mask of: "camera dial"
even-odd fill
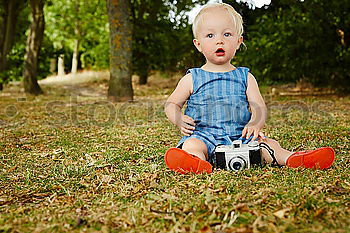
[[[248,146],[251,147],[256,147],[260,144],[256,141],[252,141],[248,143]]]
[[[247,164],[245,160],[241,157],[235,157],[231,159],[228,164],[230,170],[237,171],[241,170],[247,167]]]

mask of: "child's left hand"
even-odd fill
[[[260,131],[261,129],[262,128],[257,125],[253,125],[248,123],[244,128],[242,132],[242,138],[250,138],[252,136],[254,137],[250,140],[253,141],[259,137],[259,138],[264,139],[266,138],[264,134]]]

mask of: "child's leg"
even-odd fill
[[[206,144],[202,140],[195,138],[188,138],[182,145],[182,149],[176,148],[171,148],[166,152],[164,157],[166,165],[172,170],[184,174],[189,172],[200,173],[212,173],[212,166],[209,162],[205,161],[208,156],[208,149]]]
[[[262,143],[266,143],[274,152],[274,155],[279,165],[285,165],[287,160],[293,153],[293,152],[287,150],[282,148],[279,143],[275,140],[269,138],[265,138],[267,139],[259,140],[259,143],[264,142]],[[273,162],[273,158],[271,156],[269,152],[266,148],[262,148],[262,156],[264,160],[268,163],[272,163]]]
[[[202,140],[195,138],[188,138],[183,144],[182,149],[190,154],[194,155],[201,159],[206,161],[208,157],[208,149],[206,145]]]
[[[273,161],[271,154],[272,153],[276,159],[279,165],[285,165],[289,167],[295,167],[293,168],[299,167],[312,168],[325,169],[329,168],[332,164],[335,156],[333,148],[327,147],[319,148],[315,150],[296,152],[292,152],[284,149],[280,146],[278,142],[272,139],[268,138],[259,141],[262,149],[262,156],[267,163],[272,163]],[[269,147],[270,151],[266,148],[263,143],[264,143]]]

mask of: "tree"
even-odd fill
[[[187,12],[196,4],[204,4],[206,0],[185,0],[181,1],[169,0],[165,1],[161,0],[132,0],[133,23],[134,27],[133,34],[133,71],[140,77],[139,84],[146,84],[149,75],[152,70],[165,71],[172,71],[177,69],[180,62],[194,48],[191,44],[192,39],[192,35],[189,29]]]
[[[1,31],[0,38],[0,92],[3,88],[3,84],[8,80],[8,76],[5,71],[8,69],[8,61],[7,57],[14,43],[15,39],[16,29],[18,17],[20,13],[24,6],[24,0],[0,0],[0,30]]]
[[[109,19],[110,35],[110,76],[108,94],[109,99],[116,101],[128,101],[133,100],[133,92],[131,80],[132,70],[131,71],[132,57],[132,33],[131,10],[131,4],[129,0],[107,0],[107,6]]]
[[[43,93],[37,81],[38,59],[44,34],[44,29],[45,25],[43,7],[44,9],[44,4],[43,0],[30,0],[31,13],[32,17],[32,22],[30,26],[30,29],[27,41],[25,60],[24,65],[23,78],[24,88],[26,93],[37,95]]]
[[[45,15],[46,25],[45,34],[53,43],[55,48],[60,52],[59,56],[64,55],[66,67],[68,71],[68,65],[72,73],[76,73],[78,68],[108,68],[108,36],[109,32],[107,27],[108,21],[108,17],[106,14],[106,1],[96,0],[77,0],[73,1],[69,0],[59,0],[55,1],[50,1],[45,8]],[[71,57],[71,63],[69,60]]]
[[[72,60],[72,64],[71,73],[76,75],[78,67],[78,63],[79,49],[81,41],[81,22],[78,16],[80,13],[80,2],[81,1],[78,0],[74,1],[74,8],[77,15],[75,23],[74,30],[76,37],[74,43],[73,55]]]

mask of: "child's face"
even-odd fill
[[[224,65],[230,62],[234,56],[236,51],[239,47],[243,40],[241,36],[237,34],[237,30],[234,23],[232,18],[229,14],[225,9],[218,8],[214,8],[209,10],[202,15],[202,21],[198,23],[198,29],[197,38],[193,40],[194,43],[198,50],[203,53],[206,58],[207,62],[216,65]]]

